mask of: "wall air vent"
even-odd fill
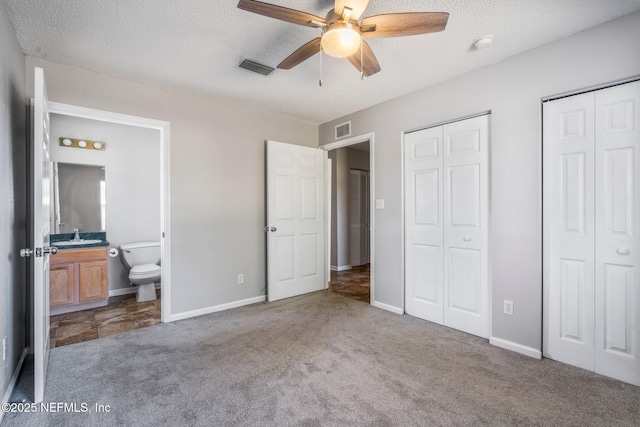
[[[262,75],[267,76],[273,72],[274,68],[252,61],[244,59],[239,65],[239,67],[248,70]]]
[[[351,121],[349,121],[335,126],[335,139],[338,139],[346,137],[351,135]]]

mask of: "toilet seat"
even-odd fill
[[[161,267],[156,264],[143,264],[141,265],[137,265],[131,268],[129,275],[129,279],[132,283],[137,285],[146,283],[151,282],[159,281],[161,274]]]
[[[147,277],[151,275],[156,275],[161,273],[161,267],[156,264],[144,264],[140,265],[137,265],[131,268],[130,272],[130,276],[139,277]]]

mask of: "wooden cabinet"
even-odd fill
[[[107,265],[108,247],[99,247],[65,249],[61,250],[55,255],[50,257],[51,262],[50,271],[50,298],[51,314],[53,315],[103,306],[108,303],[108,280]]]

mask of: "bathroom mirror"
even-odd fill
[[[82,232],[106,231],[105,166],[100,166],[54,162],[54,212],[55,216],[54,233],[72,233],[75,227]]]

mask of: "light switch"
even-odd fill
[[[375,204],[376,209],[384,209],[384,199],[376,199]]]

